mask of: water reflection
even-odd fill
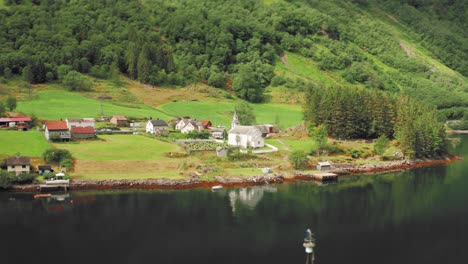
[[[241,204],[248,207],[248,208],[253,210],[262,199],[265,192],[273,193],[277,192],[277,187],[269,185],[261,186],[235,189],[229,190],[228,194],[233,214],[236,212],[236,207],[240,206]]]
[[[3,263],[87,263],[220,263],[235,264],[266,263],[271,264],[304,263],[304,248],[301,240],[303,228],[312,227],[316,241],[309,259],[321,264],[354,262],[362,264],[424,263],[428,264],[451,263],[465,263],[468,258],[468,224],[468,191],[468,162],[461,161],[452,164],[384,174],[342,177],[339,183],[320,187],[308,181],[248,188],[227,188],[215,193],[205,189],[175,190],[70,192],[69,196],[58,196],[35,201],[32,194],[0,193],[0,250]],[[468,136],[457,146],[456,153],[468,159]],[[63,211],[47,210],[62,205]]]

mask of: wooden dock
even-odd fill
[[[325,172],[316,172],[318,173],[304,174],[298,174],[294,177],[297,179],[302,180],[314,180],[318,182],[323,183],[334,182],[338,180],[338,175],[333,173]]]
[[[338,179],[338,175],[333,173],[315,173],[311,175],[314,180],[323,181],[336,181]]]
[[[48,184],[40,184],[38,188],[40,192],[45,191],[63,190],[66,191],[69,189],[69,184],[52,184],[54,185]]]

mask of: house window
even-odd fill
[[[258,141],[259,146],[260,145],[260,141]]]
[[[26,165],[22,165],[22,168],[25,169],[26,167]]]

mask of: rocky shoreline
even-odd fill
[[[313,179],[312,175],[306,173],[296,172],[290,172],[286,173],[277,173],[265,175],[254,176],[246,178],[229,177],[229,178],[218,176],[212,181],[205,181],[195,178],[180,180],[158,179],[126,180],[71,180],[69,190],[90,190],[113,189],[177,189],[200,188],[210,188],[216,185],[222,185],[225,187],[240,187],[269,184],[287,182],[291,182],[301,180]],[[359,174],[376,173],[380,172],[402,170],[419,167],[450,163],[462,159],[458,157],[448,157],[441,159],[433,160],[425,159],[392,161],[379,164],[366,164],[362,165],[348,164],[333,164],[333,169],[326,172],[334,173],[340,176]],[[40,184],[31,184],[29,185],[19,185],[15,186],[9,191],[18,192],[36,192]]]

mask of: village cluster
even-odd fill
[[[175,132],[186,134],[196,131],[207,131],[212,139],[217,140],[226,140],[227,145],[236,147],[247,148],[261,148],[265,146],[265,139],[269,134],[278,132],[276,126],[269,124],[246,126],[240,124],[238,116],[234,111],[231,127],[228,132],[223,126],[214,126],[210,120],[196,120],[189,117],[185,117],[175,118],[167,122],[161,119],[150,119],[146,121],[145,133],[152,134],[158,136]],[[123,134],[127,133],[131,134],[136,133],[138,127],[142,127],[142,123],[133,123],[123,115],[116,115],[108,119],[102,119],[98,121],[107,120],[110,125],[121,128],[129,127],[134,129],[120,130],[114,130],[106,128],[96,129],[96,120],[93,118],[68,118],[64,120],[49,120],[43,122],[43,129],[45,138],[50,141],[65,141],[91,139],[96,138],[97,133],[119,133]],[[7,170],[15,172],[18,175],[22,173],[29,173],[31,168],[31,158],[22,156],[14,156],[6,159]],[[28,130],[32,121],[31,117],[25,116],[11,117],[0,118],[0,127],[21,130]],[[38,166],[40,174],[52,172],[52,168],[47,165]]]

